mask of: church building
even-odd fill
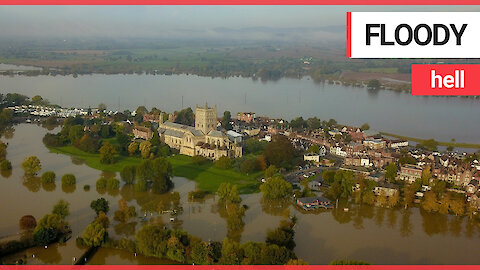
[[[234,158],[242,156],[242,146],[231,140],[229,136],[223,132],[217,130],[217,113],[216,104],[213,108],[209,108],[207,102],[204,107],[196,106],[195,113],[195,127],[169,122],[160,123],[158,131],[161,138],[164,142],[172,148],[180,150],[180,154],[191,156],[200,155],[210,159],[216,160],[223,156]]]

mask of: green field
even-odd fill
[[[202,165],[197,165],[192,162],[192,158],[184,155],[176,155],[167,158],[172,165],[174,176],[184,177],[198,183],[198,188],[204,190],[214,193],[218,190],[219,185],[224,182],[228,182],[232,184],[238,185],[240,192],[244,194],[249,193],[254,193],[259,191],[258,187],[260,183],[259,179],[263,174],[263,172],[258,172],[253,174],[247,175],[239,172],[234,169],[223,170],[214,166],[213,162],[207,162]],[[141,162],[142,158],[133,157],[117,156],[116,163],[111,165],[101,164],[99,154],[93,154],[82,151],[72,146],[59,147],[49,148],[51,152],[55,153],[69,155],[84,160],[89,167],[103,171],[118,172],[126,165],[137,165]]]

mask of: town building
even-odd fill
[[[153,136],[153,131],[149,128],[142,126],[135,126],[132,131],[134,135],[135,139],[139,139],[150,140]]]
[[[255,113],[251,112],[238,112],[237,115],[237,120],[243,121],[247,123],[248,123],[252,122],[255,118],[256,117]]]
[[[200,155],[210,159],[216,160],[223,156],[234,158],[242,156],[242,147],[237,141],[226,133],[221,131],[216,130],[217,124],[217,113],[216,106],[210,109],[207,104],[203,107],[196,106],[195,117],[195,127],[169,122],[160,123],[158,130],[162,140],[172,148],[179,150],[181,154],[191,156]]]
[[[400,180],[407,181],[405,182],[412,183],[416,181],[416,180],[421,178],[422,176],[423,169],[419,166],[410,164],[406,164],[401,167],[400,172],[397,177]]]

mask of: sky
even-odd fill
[[[137,37],[176,38],[202,37],[207,38],[270,39],[286,39],[299,38],[303,39],[344,38],[345,26],[345,11],[480,11],[480,6],[371,6],[0,6],[0,32],[3,37],[92,37],[114,38],[118,37],[133,38]]]

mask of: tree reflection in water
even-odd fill
[[[56,185],[55,182],[49,183],[43,183],[42,181],[42,187],[45,191],[50,192],[54,191],[56,189]]]
[[[0,170],[0,174],[3,176],[1,177],[8,178],[12,175],[12,169],[8,170]]]
[[[290,211],[289,207],[291,203],[289,199],[284,199],[272,200],[264,199],[262,198],[260,202],[261,202],[262,211],[267,214],[275,216],[279,216],[287,218],[291,217],[290,216]]]
[[[40,177],[32,176],[24,176],[23,179],[23,184],[29,191],[33,192],[37,192],[40,190],[41,186],[41,182]]]

